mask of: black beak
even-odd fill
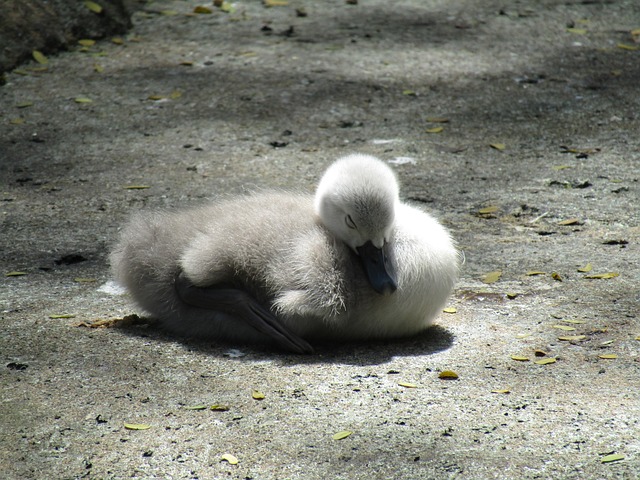
[[[381,294],[391,294],[397,290],[397,283],[391,268],[388,264],[383,249],[375,247],[370,240],[363,245],[356,248],[362,262],[369,281],[375,291]]]

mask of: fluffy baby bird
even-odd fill
[[[433,216],[400,201],[398,181],[389,166],[372,156],[355,154],[340,158],[327,169],[314,196],[294,193],[262,192],[175,212],[160,211],[135,215],[121,232],[121,237],[110,258],[114,276],[130,293],[137,304],[171,331],[181,335],[243,343],[275,344],[286,350],[299,353],[311,352],[313,340],[364,340],[407,336],[424,330],[440,312],[453,288],[459,270],[459,254],[447,230]]]

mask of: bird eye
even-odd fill
[[[345,222],[347,226],[351,229],[357,229],[357,227],[355,223],[350,215],[347,215],[345,218]]]

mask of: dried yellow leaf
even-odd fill
[[[546,275],[546,272],[540,271],[529,271],[525,274],[528,276]]]
[[[353,432],[348,430],[344,430],[336,433],[333,436],[332,434],[332,439],[335,440],[340,440],[346,438],[351,435],[353,434]]]
[[[398,385],[407,388],[417,388],[417,385],[409,382],[400,381],[399,383],[398,381]]]
[[[578,268],[577,272],[586,273],[591,272],[593,268],[591,263],[587,263],[584,267]]]
[[[491,393],[502,394],[509,394],[510,392],[510,390],[508,389],[498,389],[496,390],[492,390]]]
[[[111,42],[117,45],[122,45],[125,43],[123,38],[121,37],[113,37],[112,39],[111,37]]]
[[[619,276],[619,273],[615,272],[608,272],[608,273],[589,275],[588,275],[583,278],[590,279],[609,279],[614,278]]]
[[[551,276],[554,280],[562,282],[563,280],[559,273],[555,272],[552,272]]]
[[[457,312],[457,309],[454,307],[447,307],[443,309],[444,314],[445,313],[448,313],[453,314]]]
[[[178,90],[174,90],[169,96],[169,98],[174,99],[174,100],[179,98],[182,96],[182,92],[181,92]]]
[[[558,222],[558,225],[562,226],[566,226],[578,224],[580,221],[580,219],[576,218],[572,218],[568,219]]]
[[[434,134],[441,133],[444,129],[443,127],[439,126],[437,127],[429,128],[424,131],[427,133]]]
[[[635,37],[636,36],[640,36],[640,28],[636,28],[631,31],[630,34]]]
[[[145,430],[151,428],[151,425],[147,424],[126,423],[124,423],[124,428],[130,430]]]
[[[34,105],[34,103],[30,101],[27,101],[23,102],[16,104],[16,108],[20,108],[19,109],[30,107]]]
[[[502,275],[502,271],[494,271],[486,274],[484,276],[482,280],[483,283],[489,284],[497,282],[501,277]]]
[[[231,408],[227,405],[221,404],[213,404],[215,405],[211,405],[210,410],[215,411],[227,411]]]
[[[636,336],[638,337],[635,337],[635,341],[636,340],[640,341],[640,336]]]
[[[90,0],[85,0],[84,5],[91,11],[97,14],[99,14],[103,11],[103,7],[97,3]]]
[[[252,398],[256,400],[261,400],[265,398],[265,394],[257,390],[253,390],[252,393]]]
[[[574,324],[583,324],[587,322],[583,320],[568,319],[564,319],[563,322]]]
[[[402,94],[408,96],[415,96],[417,95],[415,91],[408,89],[406,89],[402,91]]]
[[[448,380],[454,380],[459,378],[459,375],[455,372],[451,370],[445,370],[441,372],[440,372],[438,376],[438,378]]]
[[[514,299],[518,297],[519,295],[519,293],[513,292],[507,292],[506,294],[507,298],[512,299]]]
[[[483,207],[478,210],[478,213],[482,215],[486,215],[494,213],[498,211],[500,207],[493,205],[491,206]]]
[[[178,11],[172,10],[166,9],[168,10],[162,10],[159,12],[161,15],[168,16],[173,16],[178,15]]]
[[[212,9],[209,8],[204,6],[196,6],[193,11],[194,13],[199,14],[211,14],[213,13]]]
[[[506,149],[506,145],[502,143],[493,143],[489,145],[492,148],[499,151],[503,151]]]
[[[33,50],[32,52],[32,56],[35,61],[40,64],[44,65],[48,64],[48,59],[43,53],[38,50]]]
[[[85,104],[92,103],[92,101],[90,98],[84,97],[76,97],[74,100],[75,103],[81,104]]]
[[[518,334],[517,333],[516,338],[521,339],[523,339],[531,336],[533,334],[529,333],[524,333],[522,334]]]
[[[265,7],[269,7],[286,6],[290,3],[289,2],[285,0],[264,0],[263,3]]]
[[[587,31],[586,29],[578,28],[567,28],[566,31],[570,33],[578,34],[583,35],[587,33]]]
[[[549,358],[545,358],[538,360],[534,361],[535,364],[541,365],[545,365],[549,364],[556,363],[556,358],[550,357]]]
[[[620,454],[610,454],[601,458],[601,463],[609,463],[624,460],[624,456]]]
[[[103,66],[99,64],[94,64],[94,71],[98,73],[103,73],[104,71],[104,66]]]
[[[525,356],[511,355],[510,359],[517,361],[525,362],[529,361],[529,358]]]
[[[577,335],[573,336],[562,336],[558,337],[559,340],[564,341],[568,341],[572,342],[575,341],[580,341],[585,339],[588,337],[585,335]]]
[[[202,404],[198,404],[200,405],[186,406],[183,408],[186,410],[203,410],[207,409],[207,405]]]
[[[94,45],[95,45],[96,41],[92,39],[82,39],[78,40],[78,44],[79,44],[86,47],[90,47]]]
[[[156,94],[152,94],[147,97],[147,99],[155,101],[161,100],[167,97],[164,97],[166,96]]]
[[[599,355],[599,358],[604,359],[617,359],[618,357],[618,355],[616,354],[603,354]]]
[[[239,463],[239,460],[234,455],[227,453],[225,454],[224,454],[220,457],[220,461],[225,461],[229,463],[231,465],[235,465]]]
[[[13,125],[21,125],[25,123],[25,119],[20,117],[18,117],[10,120],[9,123]]]
[[[570,326],[562,325],[553,325],[552,328],[561,329],[559,330],[568,331],[574,331],[577,329],[575,328]]]
[[[624,50],[633,51],[640,50],[640,46],[624,44],[625,43],[618,43],[616,47]]]
[[[5,276],[9,277],[18,276],[22,276],[27,275],[27,272],[19,271],[12,271],[5,274]]]
[[[76,315],[74,314],[50,314],[49,317],[51,319],[64,319],[75,318]]]

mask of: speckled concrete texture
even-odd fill
[[[295,1],[268,9],[258,1],[235,2],[229,14],[210,4],[211,14],[193,14],[197,1],[148,2],[121,44],[105,41],[50,57],[46,70],[25,63],[0,88],[0,173],[2,200],[0,236],[0,462],[6,479],[138,478],[211,479],[637,479],[640,471],[640,235],[638,206],[640,169],[640,5],[635,1],[361,1]],[[150,321],[120,327],[90,328],[77,325],[141,313],[111,288],[107,255],[129,213],[145,208],[189,206],[213,198],[268,187],[312,191],[324,168],[336,157],[359,150],[390,162],[403,184],[402,197],[436,214],[455,236],[467,259],[450,304],[457,312],[441,314],[434,328],[415,338],[388,343],[319,345],[315,355],[301,356],[235,345],[189,342],[161,333]],[[457,381],[438,378],[444,369],[457,372]],[[127,430],[124,423],[148,424],[149,430]],[[485,283],[487,272],[502,272],[495,283]],[[340,441],[331,437],[342,430],[354,432]],[[221,458],[225,453],[237,457],[236,466]],[[606,463],[612,453],[623,459]]]

